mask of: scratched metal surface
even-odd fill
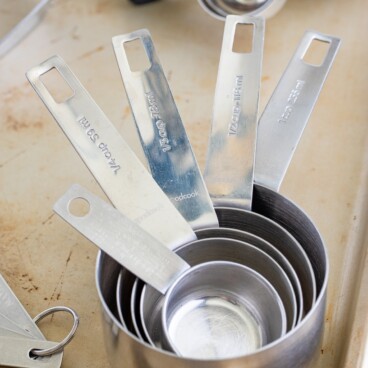
[[[138,9],[124,0],[95,0],[67,1],[55,0],[43,22],[17,47],[0,60],[0,271],[32,316],[51,305],[66,304],[80,312],[81,322],[77,335],[65,352],[63,367],[108,367],[107,358],[104,352],[98,299],[94,283],[94,272],[96,249],[52,212],[52,204],[72,183],[77,182],[103,197],[102,192],[25,79],[24,71],[57,53],[63,57],[122,134],[143,158],[111,45],[111,37],[141,28],[149,28],[200,165],[203,170],[207,145],[217,69],[224,24],[206,15],[194,0],[163,0]],[[368,308],[366,245],[365,230],[366,225],[368,148],[367,73],[366,69],[368,49],[364,46],[362,36],[368,32],[365,0],[324,2],[289,0],[281,12],[267,22],[261,95],[261,111],[304,31],[309,28],[342,37],[343,44],[281,189],[283,193],[303,207],[315,221],[327,244],[331,262],[331,270],[324,342],[317,368],[334,367],[360,367],[367,331],[366,317]],[[57,316],[53,320],[42,323],[41,328],[49,338],[58,339],[68,330],[71,322]]]

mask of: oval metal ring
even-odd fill
[[[68,307],[62,306],[57,306],[46,309],[42,312],[36,316],[33,320],[36,324],[41,320],[47,316],[56,312],[66,312],[72,315],[73,319],[73,325],[69,333],[63,340],[53,347],[46,349],[34,349],[30,352],[36,356],[43,357],[52,355],[63,350],[65,346],[69,343],[74,336],[76,331],[79,324],[79,317],[77,313],[72,309]]]

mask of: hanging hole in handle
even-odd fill
[[[322,65],[327,55],[330,46],[330,42],[314,38],[311,42],[303,57],[302,58],[304,62],[313,66],[318,66]]]
[[[232,50],[235,53],[251,53],[253,49],[253,40],[254,28],[254,24],[249,24],[237,23],[236,25],[233,43]]]
[[[55,102],[60,103],[64,102],[74,95],[74,91],[73,90],[57,69],[54,67],[47,72],[41,75],[40,78],[42,82],[55,101]]]
[[[130,41],[124,42],[123,46],[125,50],[127,57],[130,69],[132,72],[136,72],[148,70],[151,66],[148,56],[145,49],[141,37]]]
[[[90,211],[90,204],[86,199],[79,197],[71,200],[68,207],[69,212],[74,216],[79,217],[83,217],[87,216]]]

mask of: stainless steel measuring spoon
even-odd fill
[[[159,291],[166,294],[162,312],[164,331],[162,338],[168,348],[172,349],[178,354],[187,354],[184,342],[188,337],[176,329],[177,323],[184,323],[189,314],[178,313],[177,306],[188,302],[192,307],[191,313],[203,313],[213,324],[225,318],[229,324],[238,324],[238,340],[243,341],[237,354],[252,351],[281,337],[286,331],[286,316],[284,307],[279,295],[270,283],[263,277],[249,268],[230,262],[215,261],[200,264],[192,268],[181,258],[147,233],[135,223],[122,215],[119,211],[77,185],[73,185],[55,204],[54,208],[55,212],[118,262]],[[73,213],[70,208],[72,202],[80,199],[87,201],[89,208],[86,214],[80,215]],[[221,348],[218,339],[206,342],[206,346],[217,350]],[[222,324],[216,333],[227,332],[227,324]],[[227,354],[236,355],[233,349]],[[209,354],[211,349],[202,353]],[[205,309],[201,303],[205,304]]]

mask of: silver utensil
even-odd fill
[[[62,59],[58,56],[54,56],[28,71],[26,75],[31,84],[82,159],[115,207],[137,223],[156,238],[172,248],[179,244],[195,239],[194,232],[184,219],[175,209],[148,172],[118,132]],[[39,77],[52,69],[56,69],[72,89],[74,94],[65,101],[57,103],[51,95]],[[166,231],[157,230],[156,221],[165,222]],[[131,195],[125,194],[128,189]],[[175,231],[170,230],[175,227]]]
[[[152,176],[174,205],[188,222],[194,230],[208,226],[218,226],[217,217],[187,136],[186,132],[153,44],[151,34],[144,29],[128,34],[117,36],[112,39],[115,53],[142,146],[150,168]],[[149,69],[132,72],[128,59],[125,45],[134,40],[139,40],[146,53],[150,65]]]

